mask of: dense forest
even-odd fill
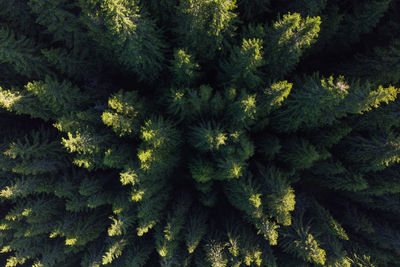
[[[400,100],[396,100],[400,85],[400,0],[0,0],[0,266],[94,267],[99,266],[173,266],[224,267],[237,266],[299,267],[312,266],[347,267],[400,267]]]

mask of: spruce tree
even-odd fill
[[[392,0],[329,1],[323,0],[274,1],[266,0],[148,0],[40,0],[0,1],[0,266],[216,266],[333,266],[398,266],[400,254],[400,176],[399,63],[399,2]]]

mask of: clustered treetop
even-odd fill
[[[196,266],[200,267],[251,266],[284,267],[313,266],[347,267],[400,266],[400,101],[395,99],[400,91],[400,0],[296,0],[26,0],[0,1],[0,266]]]

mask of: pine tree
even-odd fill
[[[308,262],[313,263],[319,265],[324,265],[326,261],[326,252],[320,246],[318,241],[310,231],[310,226],[304,224],[302,220],[302,215],[292,225],[292,226],[283,233],[283,237],[282,247],[285,252],[293,253],[297,257],[302,259]]]
[[[387,0],[381,1],[372,0],[368,1],[361,1],[353,4],[353,14],[345,16],[342,24],[343,30],[338,32],[337,38],[342,41],[342,45],[348,45],[354,43],[359,40],[360,36],[373,30],[388,9],[392,0]]]
[[[347,137],[344,141],[344,145],[348,144],[348,152],[345,157],[348,160],[354,162],[353,166],[361,169],[360,172],[376,171],[381,170],[394,163],[399,162],[398,153],[397,151],[399,147],[398,142],[398,136],[389,135],[389,136],[377,133],[370,136],[369,140],[365,140],[362,136],[351,136]],[[357,155],[353,152],[357,150]]]
[[[0,19],[1,23],[6,25],[13,30],[17,30],[25,35],[32,36],[40,33],[35,24],[35,19],[25,1],[8,1],[2,0],[0,3]]]
[[[398,77],[399,67],[399,52],[400,40],[394,40],[389,46],[383,47],[377,47],[373,49],[372,55],[358,55],[357,59],[358,65],[352,70],[348,70],[351,74],[356,76],[366,78],[378,83],[384,84],[391,83],[398,83],[399,81]]]
[[[90,97],[88,95],[82,94],[78,88],[68,81],[60,82],[49,76],[47,76],[44,81],[33,81],[26,84],[24,89],[17,90],[19,89],[4,90],[0,87],[0,92],[1,96],[0,105],[4,108],[10,111],[14,111],[18,114],[24,114],[29,115],[34,118],[40,118],[44,120],[55,119],[69,114],[78,108],[82,108],[90,101]]]
[[[320,14],[326,8],[327,2],[326,0],[315,0],[309,1],[301,0],[289,4],[288,9],[291,10],[295,11],[299,13],[303,16],[314,16]]]
[[[163,43],[160,39],[160,33],[151,19],[147,18],[139,8],[138,3],[126,1],[101,1],[80,1],[79,4],[85,14],[81,17],[89,31],[91,37],[103,47],[108,50],[107,56],[112,58],[115,54],[118,63],[125,67],[127,70],[132,71],[137,74],[140,79],[155,79],[161,70],[164,58],[162,51],[164,47]]]
[[[76,47],[80,49],[85,49],[84,44],[88,39],[84,32],[82,30],[82,24],[74,11],[78,8],[77,1],[72,1],[58,0],[54,1],[44,0],[29,0],[28,5],[32,12],[37,15],[36,19],[36,23],[45,26],[47,31],[52,34],[53,42],[58,42],[62,41],[69,49]]]
[[[178,5],[179,11],[178,16],[179,22],[176,31],[180,36],[181,42],[184,46],[189,48],[191,52],[198,56],[202,55],[197,59],[211,59],[217,51],[223,49],[223,36],[233,34],[234,27],[233,23],[237,15],[234,11],[236,9],[236,5],[235,1],[229,0],[196,0],[184,1],[180,0]]]
[[[284,15],[282,19],[280,18],[270,27],[266,30],[265,51],[268,51],[269,56],[266,60],[265,64],[267,69],[267,73],[273,77],[280,78],[290,72],[296,65],[299,61],[304,49],[310,46],[318,35],[320,28],[321,21],[320,17],[308,17],[304,19],[297,13],[289,14]]]
[[[129,92],[125,93],[121,90],[119,93],[110,98],[108,104],[111,110],[105,111],[102,115],[102,119],[105,125],[112,127],[115,132],[121,136],[128,135],[133,135],[139,131],[139,127],[140,119],[136,117],[144,115],[142,115],[144,108],[144,103],[139,103],[142,102],[138,99],[137,92]]]
[[[0,40],[1,44],[0,49],[0,62],[3,63],[10,64],[14,69],[18,73],[27,77],[32,78],[42,77],[41,75],[49,70],[48,69],[42,57],[40,57],[40,50],[32,40],[23,35],[18,35],[12,30],[6,27],[2,26],[0,29]]]
[[[272,11],[270,5],[271,7],[271,0],[259,0],[253,1],[243,0],[239,0],[238,4],[242,18],[247,21],[252,21],[256,20],[257,21],[261,20],[264,14],[269,13]]]
[[[0,164],[3,170],[25,175],[34,175],[46,173],[54,173],[60,171],[68,161],[68,157],[65,156],[58,141],[49,141],[49,135],[51,135],[43,130],[42,131],[32,132],[30,135],[26,135],[21,138],[14,141],[7,142],[3,144],[4,150],[3,149]]]
[[[347,114],[361,114],[374,108],[376,108],[382,103],[387,103],[396,99],[398,89],[392,86],[385,88],[381,86],[374,90],[371,84],[367,82],[366,84],[362,85],[357,80],[349,84],[341,77],[336,79],[332,78],[319,80],[318,75],[312,77],[306,78],[303,84],[302,90],[296,90],[286,102],[287,108],[281,111],[276,111],[273,123],[277,124],[276,128],[281,131],[290,132],[302,128],[311,128],[320,125],[332,124],[341,118],[347,116]]]
[[[0,266],[236,266],[346,266],[398,266],[400,230],[399,141],[398,59],[399,3],[389,0],[332,1],[320,0],[275,1],[265,0],[159,0],[138,1],[116,0],[44,0],[0,1],[0,227]]]
[[[248,40],[244,39],[241,47],[235,47],[232,53],[228,62],[222,65],[222,67],[227,74],[226,82],[227,80],[234,86],[240,88],[247,88],[251,89],[258,86],[263,82],[259,76],[261,75],[257,73],[257,69],[263,65],[263,50],[262,40],[258,39],[250,39]]]

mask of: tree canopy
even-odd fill
[[[156,266],[216,267],[241,266],[294,267],[302,266],[357,267],[400,266],[400,102],[397,98],[400,86],[400,0],[295,0],[0,0],[0,265],[45,267]]]

